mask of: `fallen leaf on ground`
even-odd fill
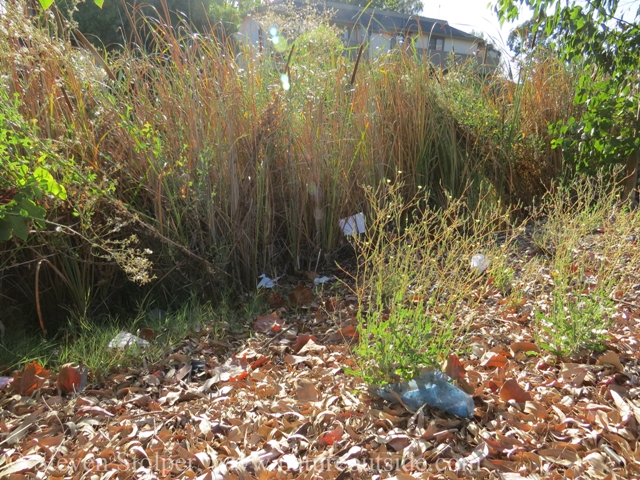
[[[262,333],[275,332],[281,329],[284,324],[284,320],[280,318],[277,314],[273,313],[272,314],[260,317],[259,315],[253,325],[255,330]]]
[[[269,299],[269,303],[270,307],[272,310],[276,310],[284,306],[284,299],[278,294],[274,293],[270,295]]]
[[[291,348],[294,353],[298,353],[310,340],[316,341],[316,339],[315,335],[300,334],[302,335],[298,335],[294,344]]]
[[[612,351],[608,351],[597,359],[597,365],[604,365],[606,364],[614,366],[620,372],[624,371],[624,368],[619,359],[619,357],[616,353]]]
[[[313,382],[307,379],[300,379],[298,383],[296,394],[297,400],[305,402],[315,402],[319,400],[319,392],[315,386]]]
[[[532,400],[531,394],[520,387],[516,380],[512,379],[508,379],[502,386],[500,390],[500,397],[505,401],[515,400],[516,402],[521,403]]]
[[[37,455],[26,455],[20,459],[7,465],[2,469],[0,471],[0,478],[8,478],[12,475],[26,471],[34,468],[39,465],[44,463],[45,461],[44,457]]]
[[[310,353],[316,354],[320,352],[326,351],[326,347],[321,345],[316,344],[311,338],[300,350],[298,353],[301,355],[306,355]]]
[[[138,336],[144,340],[151,342],[156,336],[155,331],[151,328],[143,328],[138,332]]]
[[[10,391],[25,396],[29,396],[37,389],[42,387],[48,378],[51,370],[46,370],[34,360],[32,363],[27,364],[22,372],[14,372],[14,378],[10,385]]]
[[[323,446],[328,446],[333,444],[341,439],[343,434],[343,429],[341,425],[337,425],[335,429],[326,432],[322,434],[320,438],[318,439],[318,443]]]
[[[357,328],[353,325],[349,325],[342,328],[338,331],[331,334],[326,339],[331,342],[340,341],[350,341],[354,339],[358,336]]]
[[[515,342],[510,345],[510,348],[514,356],[519,352],[523,351],[527,352],[531,351],[540,352],[539,347],[535,343],[524,341],[520,342]]]
[[[67,363],[60,368],[57,378],[57,387],[62,394],[66,394],[78,392],[83,381],[83,368],[79,366],[75,366],[71,363]]]
[[[455,380],[463,377],[466,372],[464,367],[455,353],[451,353],[448,358],[445,365],[444,371],[451,379]]]
[[[298,284],[294,289],[292,293],[289,295],[289,299],[292,306],[304,306],[309,305],[313,302],[314,298],[313,292],[302,284]]]
[[[261,356],[251,364],[251,369],[256,369],[265,364],[268,363],[269,359],[263,355],[264,356]]]
[[[490,351],[485,353],[485,357],[480,366],[487,367],[502,367],[506,365],[508,360],[505,356]]]

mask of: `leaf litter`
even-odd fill
[[[62,367],[56,376],[33,361],[2,385],[0,429],[0,478],[145,478],[233,479],[432,478],[532,479],[551,478],[640,478],[640,449],[638,443],[640,419],[639,312],[637,293],[628,294],[616,306],[603,353],[586,352],[569,359],[558,359],[538,346],[531,312],[539,308],[540,297],[527,296],[515,306],[506,303],[499,293],[486,290],[465,340],[466,350],[450,355],[442,369],[474,398],[475,408],[473,419],[461,419],[426,405],[412,413],[399,404],[368,395],[365,382],[343,372],[357,365],[349,346],[358,339],[354,305],[347,292],[322,299],[300,282],[289,297],[291,310],[276,292],[270,297],[274,313],[254,320],[255,338],[218,341],[208,328],[186,342],[159,365],[115,372],[103,382],[86,386],[86,369],[69,364]]]

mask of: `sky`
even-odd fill
[[[506,42],[510,31],[515,26],[530,18],[530,10],[526,9],[527,14],[523,14],[521,8],[521,16],[519,21],[501,27],[495,13],[488,5],[491,0],[423,0],[423,6],[422,16],[444,20],[454,27],[469,33],[473,30],[482,32],[500,49],[510,53],[506,46]],[[634,17],[627,12],[631,11],[635,13],[640,5],[640,0],[620,0],[621,10],[627,13],[624,18],[632,19]]]
[[[516,22],[512,24],[506,24],[501,28],[496,15],[488,5],[490,0],[423,0],[423,6],[422,15],[428,17],[447,21],[452,26],[469,33],[473,30],[482,32],[498,47],[506,49],[506,43],[509,32],[516,25],[522,22]],[[524,17],[523,20],[530,17]]]

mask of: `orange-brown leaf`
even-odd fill
[[[79,366],[75,366],[71,363],[67,363],[60,368],[57,379],[57,386],[61,393],[66,395],[70,393],[77,392],[82,382],[83,372]]]
[[[271,308],[271,309],[276,310],[284,306],[284,300],[280,295],[276,293],[272,293],[269,298],[269,304]]]
[[[323,302],[325,310],[330,313],[333,312],[337,309],[338,303],[338,299],[334,297],[328,299]]]
[[[309,305],[314,301],[314,296],[311,290],[301,284],[299,284],[294,288],[293,293],[289,294],[289,299],[292,306],[302,306]]]
[[[268,362],[268,359],[265,355],[261,356],[251,364],[251,368],[254,369],[256,369],[265,364]]]
[[[271,314],[263,317],[258,316],[257,320],[254,323],[254,329],[262,333],[274,332],[280,330],[284,324],[284,320],[279,317],[275,312]]]
[[[487,352],[485,359],[481,364],[482,366],[487,367],[502,367],[506,365],[508,361],[506,357],[500,354],[493,352]]]
[[[144,340],[149,341],[149,342],[153,340],[157,334],[155,332],[152,328],[148,327],[142,329],[138,332],[138,336]]]
[[[37,389],[41,388],[49,377],[50,371],[45,369],[35,361],[26,365],[22,372],[14,372],[14,377],[13,381],[10,385],[10,390],[14,393],[27,396],[32,394]]]
[[[505,401],[515,400],[516,402],[521,403],[532,400],[531,394],[520,387],[516,380],[510,379],[505,382],[500,390],[500,397]]]
[[[510,348],[514,357],[518,353],[522,351],[527,352],[532,351],[539,352],[540,350],[536,344],[531,342],[524,341],[522,342],[515,342],[510,345]]]
[[[356,326],[352,325],[347,326],[340,329],[340,330],[329,335],[327,339],[329,341],[338,341],[343,340],[350,341],[357,338],[358,334]]]
[[[311,340],[316,341],[316,337],[313,335],[302,334],[297,336],[295,344],[291,347],[293,352],[297,353]]]
[[[620,361],[619,357],[616,353],[612,351],[608,351],[597,359],[597,364],[602,365],[606,364],[614,366],[620,372],[624,371],[624,368]]]
[[[328,431],[322,434],[320,438],[318,439],[318,443],[323,446],[328,446],[333,444],[341,439],[343,434],[343,429],[341,425],[338,425],[334,430]]]
[[[466,371],[464,367],[455,353],[451,353],[448,358],[445,365],[445,372],[451,379],[455,380],[461,378],[465,375]]]

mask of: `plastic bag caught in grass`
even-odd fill
[[[269,289],[273,288],[276,284],[276,282],[282,277],[277,277],[274,279],[269,278],[265,274],[261,274],[258,278],[260,279],[260,281],[257,286],[258,291],[261,288]]]
[[[343,232],[344,236],[354,235],[362,233],[365,233],[365,217],[363,211],[357,214],[340,220],[339,225]]]
[[[453,385],[449,383],[450,378],[441,371],[433,370],[421,374],[419,377],[408,381],[394,384],[389,384],[382,387],[371,387],[371,392],[391,402],[397,402],[397,396],[409,408],[416,411],[426,404],[440,409],[446,412],[463,417],[472,418],[474,410],[474,403],[472,397]]]
[[[482,254],[475,254],[471,259],[471,269],[475,271],[480,274],[484,272],[488,267],[490,263],[490,260]]]
[[[129,332],[121,331],[109,342],[108,347],[110,349],[124,349],[134,345],[138,347],[147,347],[150,345],[149,342],[130,333]]]

